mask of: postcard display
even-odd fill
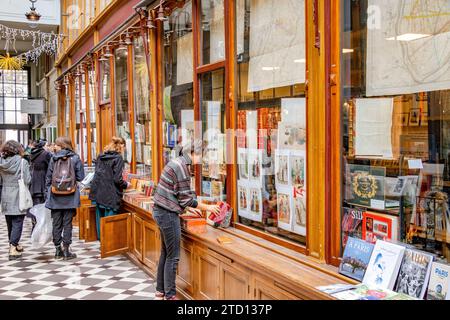
[[[305,236],[306,232],[306,133],[305,98],[281,99],[281,115],[277,114],[279,109],[271,108],[261,108],[256,111],[239,111],[238,118],[238,129],[242,132],[238,137],[238,166],[239,170],[238,183],[238,196],[239,208],[238,213],[242,217],[259,222],[263,222],[263,198],[266,199],[276,194],[276,201],[278,228]],[[274,185],[269,184],[271,180],[275,181]]]

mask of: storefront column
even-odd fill
[[[324,94],[326,85],[325,68],[326,59],[325,52],[325,21],[324,17],[325,9],[325,5],[324,1],[312,0],[306,0],[306,18],[307,68],[306,72],[307,84],[307,112],[307,176],[312,178],[307,179],[307,188],[308,192],[307,203],[308,218],[307,225],[307,248],[309,255],[325,262],[326,235],[325,228],[326,206],[328,196],[326,192],[326,184],[329,183],[326,179],[326,98]]]

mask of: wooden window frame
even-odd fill
[[[108,61],[109,65],[110,79],[109,81],[110,93],[109,99],[103,100],[103,92],[102,79],[103,73],[104,71],[102,67],[102,61],[98,60],[98,69],[99,79],[98,84],[99,100],[99,104],[100,106],[104,105],[109,104],[113,105],[114,101],[112,100],[114,100],[113,96],[114,96],[113,88],[114,64],[114,56],[110,57]],[[103,62],[104,63],[106,63],[106,61]]]

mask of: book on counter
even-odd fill
[[[405,250],[405,247],[392,243],[381,240],[377,240],[375,245],[362,282],[367,285],[384,289],[393,290],[402,261]]]
[[[357,238],[349,237],[347,242],[341,262],[339,268],[339,273],[343,274],[358,281],[362,281],[364,274],[366,270],[374,247],[374,244],[367,242]]]
[[[375,243],[378,239],[381,240],[387,241],[391,240],[396,241],[398,240],[399,228],[399,218],[396,216],[372,212],[364,212],[363,217],[363,226],[362,239],[370,242]]]
[[[389,300],[393,298],[399,294],[389,289],[380,288],[375,286],[369,286],[365,284],[360,284],[352,289],[331,294],[334,297],[340,300]]]
[[[407,248],[404,253],[396,283],[395,290],[397,292],[406,294],[415,298],[422,299],[425,295],[430,275],[433,259],[433,255],[425,252]]]
[[[429,284],[427,294],[427,300],[450,300],[450,295],[448,290],[450,283],[450,265],[445,264],[437,262],[433,262],[432,264]]]

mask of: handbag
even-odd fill
[[[33,207],[33,202],[31,194],[23,179],[23,164],[25,160],[23,159],[22,158],[21,166],[21,170],[20,179],[18,179],[19,191],[19,210],[22,211],[28,210],[28,209]]]

